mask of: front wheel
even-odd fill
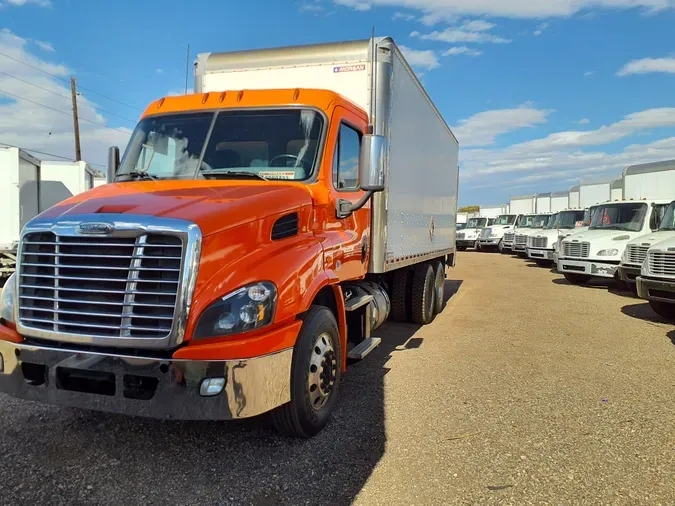
[[[498,244],[498,249],[500,253],[503,253],[504,250],[503,245],[503,240],[500,240]]]
[[[591,276],[580,274],[569,273],[565,273],[564,276],[566,280],[573,284],[584,284],[589,282],[591,278]]]
[[[303,324],[294,348],[291,369],[291,401],[279,407],[272,412],[272,420],[275,427],[281,434],[294,437],[307,438],[314,436],[326,425],[336,403],[341,377],[341,351],[337,321],[332,312],[324,306],[312,306],[305,315]]]
[[[457,250],[460,251],[466,251],[467,249],[467,247],[465,246],[457,246]]]
[[[659,315],[664,318],[671,321],[675,320],[675,306],[672,304],[660,301],[649,300],[649,304],[653,311]]]

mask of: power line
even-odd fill
[[[68,161],[74,161],[73,157],[67,157],[30,148],[22,147],[11,144],[0,142],[0,145],[8,147],[14,147],[22,150],[36,153]],[[105,168],[105,165],[96,163],[86,162],[89,165],[101,167]]]
[[[71,97],[30,82],[8,73],[0,70],[0,74],[3,74],[9,77],[29,85],[33,86],[42,90],[63,98],[70,99]],[[109,115],[117,117],[121,119],[135,124],[137,121],[122,116],[104,109],[96,107],[92,105],[88,104],[79,104],[81,105]]]
[[[0,93],[8,95],[18,99],[23,100],[65,115],[71,116],[72,112],[69,112],[58,109],[52,107],[26,98],[0,89]],[[80,118],[81,121],[85,121],[89,123],[93,124],[101,128],[105,128],[111,130],[120,132],[125,134],[130,135],[129,132],[116,128],[106,126],[91,120]]]
[[[6,54],[7,53],[0,52],[0,55],[27,66],[47,75],[64,82],[69,84],[68,80],[39,68],[24,61],[11,56]],[[79,86],[80,89],[85,90],[91,93],[106,99],[124,106],[138,111],[143,112],[143,110],[112,98],[84,87]]]

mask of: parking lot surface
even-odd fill
[[[413,504],[675,504],[675,327],[653,314],[647,303],[605,285],[573,286],[549,270],[510,256],[470,252],[461,253],[446,285],[449,301],[443,313],[430,326],[387,324],[376,332],[384,343],[364,361],[351,367],[344,378],[338,409],[328,427],[312,440],[289,440],[277,436],[264,419],[232,424],[146,420],[31,403],[0,395],[0,504],[104,504],[108,505],[183,504],[336,504],[384,505]]]

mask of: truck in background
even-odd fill
[[[526,231],[532,228],[532,223],[536,215],[534,214],[527,214],[523,215],[519,215],[514,228],[504,233],[502,241],[501,252],[505,254],[512,254],[514,245],[515,235],[520,231]]]
[[[528,237],[541,231],[548,223],[552,213],[537,213],[533,218],[531,227],[520,230],[515,234],[513,246],[513,253],[526,258],[527,256],[527,251]]]
[[[39,160],[26,151],[16,147],[0,147],[0,202],[3,218],[0,222],[0,287],[8,276],[15,271],[17,249],[22,229],[31,219],[52,206],[74,195],[84,192],[93,187],[97,172],[83,161],[77,162]]]
[[[567,229],[560,229],[557,241],[554,246],[553,259],[557,269],[559,254],[563,239],[573,234],[588,230],[594,213],[597,209],[598,205],[592,206],[587,209],[583,210],[583,218],[581,222],[577,222],[575,227],[571,230]]]
[[[493,219],[485,217],[473,217],[468,220],[465,227],[460,231],[457,234],[456,240],[457,250],[462,251],[472,248],[479,249],[478,240],[483,229],[487,227]]]
[[[558,269],[569,282],[576,284],[587,283],[593,276],[613,279],[620,281],[618,274],[619,263],[628,242],[635,238],[657,230],[666,208],[671,201],[650,200],[632,201],[608,202],[599,205],[593,214],[590,226],[587,231],[575,233],[562,240],[559,252]]]
[[[550,211],[556,213],[565,210],[570,209],[569,198],[569,191],[561,191],[559,192],[551,192],[551,206]]]
[[[147,106],[120,162],[118,149],[110,148],[110,183],[66,200],[26,224],[19,245],[18,273],[7,282],[0,299],[0,354],[4,359],[0,390],[16,397],[82,408],[163,418],[233,420],[269,413],[280,433],[309,438],[325,426],[336,404],[347,359],[361,360],[381,341],[371,335],[391,314],[394,319],[428,325],[443,308],[446,267],[454,266],[459,144],[392,38],[375,38],[359,41],[199,55],[195,69],[195,94],[163,97]]]
[[[606,180],[582,180],[579,189],[579,208],[588,208],[593,205],[604,203],[610,200],[611,196],[611,184],[613,180]]]
[[[583,208],[585,207],[581,205],[580,196],[580,185],[576,185],[569,188],[569,203],[568,208],[572,209]]]
[[[515,229],[516,224],[522,215],[514,214],[505,214],[497,217],[492,225],[487,227],[482,230],[478,240],[478,249],[482,251],[495,250],[503,251],[503,239],[505,234]]]
[[[503,206],[481,206],[478,215],[482,217],[494,219],[498,218],[500,215],[505,214],[503,210]]]
[[[551,212],[551,193],[543,193],[535,195],[535,213],[546,213]]]
[[[566,233],[570,233],[576,229],[583,223],[585,212],[581,209],[566,209],[553,215],[544,229],[536,233],[532,234],[528,237],[527,254],[529,258],[535,260],[536,264],[542,266],[547,266],[553,264],[556,260],[556,247],[560,237],[564,237]]]
[[[623,200],[623,193],[624,183],[623,176],[614,180],[610,184],[610,201],[618,201]]]

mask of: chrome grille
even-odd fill
[[[465,233],[458,233],[456,239],[459,240],[464,240],[465,236]]]
[[[653,252],[649,254],[649,259],[648,264],[650,273],[656,275],[675,276],[675,253],[663,252]]]
[[[566,257],[589,258],[590,243],[586,242],[563,242],[563,256]]]
[[[163,339],[171,333],[179,288],[183,255],[183,240],[178,236],[150,233],[136,237],[102,237],[62,236],[49,232],[33,232],[25,235],[22,241],[19,287],[19,319],[22,326],[33,329],[93,337],[114,338],[144,338]]]
[[[519,234],[515,236],[515,244],[520,245],[526,245],[528,236],[526,235]]]
[[[647,252],[649,248],[648,246],[628,245],[626,252],[626,262],[632,264],[641,265],[644,261],[647,255]]]
[[[548,240],[546,237],[530,237],[529,239],[528,246],[532,248],[547,248]]]
[[[515,233],[511,233],[513,232],[509,233],[505,233],[503,238],[504,242],[508,242],[510,243],[514,241]]]

